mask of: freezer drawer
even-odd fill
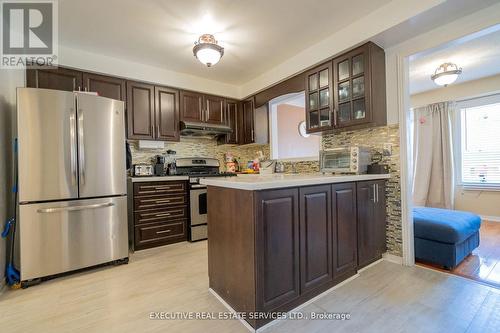
[[[128,257],[127,202],[125,196],[120,197],[69,201],[36,204],[26,204],[20,205],[19,214],[19,239],[21,280],[26,280],[48,276],[100,264]]]

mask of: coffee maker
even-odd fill
[[[155,163],[154,170],[156,176],[166,176],[165,160],[165,156],[161,155],[156,155],[155,159]]]

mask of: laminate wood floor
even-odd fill
[[[447,271],[437,266],[427,263],[418,263],[419,265],[468,278],[499,288],[500,288],[500,222],[483,221],[480,230],[480,246],[472,252],[472,254],[465,258],[464,261],[451,271]]]
[[[230,333],[249,332],[238,320],[153,320],[149,318],[152,311],[176,312],[181,311],[193,312],[200,311],[220,312],[226,310],[208,290],[207,261],[207,242],[192,243],[184,243],[138,252],[132,255],[128,265],[98,269],[49,281],[25,290],[8,290],[0,296],[0,332],[121,332],[204,332]],[[349,312],[352,319],[343,321],[327,320],[294,320],[280,321],[264,330],[265,333],[284,332],[498,332],[500,328],[500,291],[473,281],[419,267],[405,267],[389,262],[383,261],[362,272],[357,278],[301,309],[302,313],[319,312]]]

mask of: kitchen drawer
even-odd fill
[[[151,247],[168,244],[185,240],[187,240],[187,235],[186,231],[187,223],[186,219],[173,222],[169,224],[159,223],[155,223],[147,224],[135,227],[135,248],[138,250]]]
[[[172,206],[187,205],[187,194],[179,193],[180,194],[166,195],[161,195],[134,197],[134,210],[136,211],[156,209],[167,208]]]
[[[178,207],[173,207],[161,209],[144,211],[136,212],[134,213],[135,221],[134,225],[144,224],[149,223],[160,222],[165,224],[172,220],[179,219],[188,218],[188,211],[187,206],[180,206]]]
[[[182,192],[186,192],[187,187],[187,183],[183,181],[179,182],[165,181],[167,182],[143,182],[134,184],[134,197],[141,196],[153,195],[166,194],[172,194]]]

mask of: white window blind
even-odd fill
[[[482,186],[500,186],[500,103],[496,103],[470,107],[461,109],[461,178],[463,185]]]

